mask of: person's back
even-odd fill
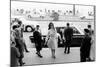
[[[65,54],[68,47],[67,55],[68,54],[70,53],[70,47],[72,42],[73,30],[70,26],[69,22],[68,24],[67,22],[67,28],[65,28],[64,33],[65,45],[65,50],[64,52]]]
[[[85,37],[83,38],[82,43],[80,49],[80,57],[81,55],[80,59],[81,57],[81,62],[85,62],[87,58],[88,60],[89,58],[90,53],[91,41],[91,37],[89,35],[89,30],[88,29],[84,29],[85,33]]]
[[[72,37],[73,33],[73,29],[71,27],[67,27],[64,31],[64,36],[66,40],[70,40]]]
[[[18,57],[20,57],[20,54],[17,48],[15,47],[11,47],[11,65],[12,67],[17,66],[18,66]]]

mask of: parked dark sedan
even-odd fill
[[[73,33],[74,31],[73,36],[71,47],[79,47],[81,45],[83,37],[84,37],[84,33],[81,31],[76,27],[72,27],[73,29]],[[63,37],[62,33],[61,35],[61,30],[64,30],[65,27],[56,27],[57,32],[59,33],[62,39],[63,40],[62,36]],[[42,35],[42,38],[43,42],[42,40],[43,47],[47,47],[47,45],[44,45],[45,41],[46,35]],[[58,39],[58,47],[64,47],[64,40],[61,45],[60,43],[60,39]],[[34,38],[35,37],[31,36],[29,37],[32,43],[34,43]]]

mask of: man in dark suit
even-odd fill
[[[90,52],[91,42],[91,37],[89,35],[89,30],[88,29],[84,29],[85,35],[85,36],[82,41],[82,44],[80,50],[80,58],[81,62],[85,62],[88,58],[89,59]]]
[[[64,52],[65,54],[68,47],[67,55],[68,54],[70,53],[70,47],[72,39],[73,33],[73,29],[71,28],[69,23],[67,23],[67,27],[65,28],[64,33],[65,45],[65,50]]]
[[[14,41],[13,43],[11,40],[11,57],[10,64],[11,62],[11,67],[17,67],[18,65],[18,61],[20,56],[20,52],[18,50],[15,46],[16,45]]]
[[[39,28],[39,25],[37,25],[35,30],[33,34],[35,44],[36,50],[37,51],[36,53],[41,59],[42,57],[40,53],[41,49],[42,51],[42,43],[41,45],[42,39],[41,32]]]

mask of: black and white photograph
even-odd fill
[[[56,64],[71,63],[90,62],[94,62],[96,57],[95,56],[95,46],[96,48],[95,39],[95,30],[96,32],[95,26],[96,20],[95,22],[96,17],[95,16],[96,6],[94,5],[77,4],[65,3],[46,2],[37,1],[19,0],[11,0],[10,3],[10,66],[13,67],[28,66],[41,65]]]

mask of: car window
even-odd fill
[[[72,26],[73,30],[73,33],[76,34],[80,34],[79,30],[77,28],[73,27]]]

